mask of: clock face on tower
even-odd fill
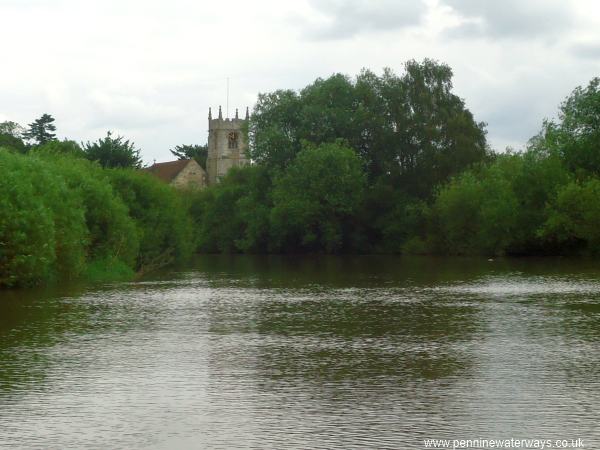
[[[230,149],[234,149],[238,148],[238,133],[236,132],[232,131],[228,133],[228,148]]]

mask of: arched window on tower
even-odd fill
[[[238,133],[234,132],[230,132],[228,135],[228,148],[231,149],[237,149],[238,147]]]

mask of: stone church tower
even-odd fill
[[[208,181],[208,185],[212,185],[218,183],[223,176],[233,167],[243,166],[250,162],[246,153],[247,145],[244,127],[248,121],[249,117],[249,112],[247,108],[245,119],[239,119],[237,108],[233,119],[227,118],[223,119],[222,114],[221,107],[219,107],[218,118],[214,119],[209,107],[209,126],[207,168]]]

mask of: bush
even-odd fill
[[[556,156],[540,154],[534,150],[521,154],[506,154],[497,157],[494,163],[475,171],[469,171],[456,178],[440,190],[433,205],[429,232],[434,247],[438,252],[456,254],[483,254],[490,255],[543,253],[554,249],[539,231],[547,219],[546,204],[555,198],[557,190],[570,180],[567,170]]]
[[[432,217],[433,223],[430,231],[434,233],[433,240],[436,250],[446,253],[459,255],[478,254],[496,255],[505,253],[517,231],[515,212],[518,208],[518,203],[510,184],[499,170],[486,170],[486,175],[480,178],[472,172],[468,172],[453,180],[439,192],[432,209]]]
[[[48,280],[58,275],[73,277],[79,275],[85,267],[85,244],[88,237],[84,219],[81,198],[69,191],[64,179],[38,160],[0,151],[0,252],[0,285],[10,286],[19,285],[29,285]]]
[[[232,169],[220,183],[197,194],[195,201],[191,204],[191,214],[196,223],[198,248],[204,252],[263,252],[267,250],[269,239],[269,216],[272,204],[270,199],[272,187],[272,182],[269,172],[262,166],[246,166]]]
[[[600,179],[593,178],[583,182],[572,182],[562,187],[557,194],[556,198],[548,207],[548,219],[540,231],[540,235],[561,245],[563,251],[586,251],[596,255],[600,253],[600,228],[598,224],[600,220]]]
[[[120,170],[106,171],[98,165],[79,158],[46,152],[34,152],[33,156],[18,155],[0,149],[0,286],[32,285],[60,278],[74,278],[82,275],[89,279],[102,280],[132,278],[135,269],[145,270],[171,262],[184,260],[194,249],[191,237],[191,222],[186,208],[178,192],[154,178],[139,172]]]
[[[272,249],[276,251],[320,251],[333,252],[340,251],[344,246],[345,231],[348,227],[363,198],[366,180],[361,161],[354,151],[338,143],[321,145],[317,147],[307,146],[298,155],[286,171],[276,178],[273,193],[273,207],[270,221],[272,241]]]
[[[106,172],[99,166],[82,159],[75,159],[68,157],[54,157],[45,159],[46,163],[50,165],[53,171],[62,175],[73,194],[81,198],[88,235],[88,239],[86,243],[86,254],[89,261],[112,259],[117,259],[127,266],[134,269],[139,249],[139,240],[135,223],[129,215],[128,208],[118,194],[114,191]]]
[[[51,211],[45,206],[42,198],[35,195],[35,190],[27,171],[19,158],[0,150],[0,219],[0,285],[8,286],[33,284],[42,280],[48,279],[56,256],[55,252],[54,225]]]
[[[137,171],[124,169],[105,170],[113,187],[128,208],[131,217],[135,222],[139,244],[139,254],[137,259],[136,268],[146,270],[176,262],[181,262],[187,259],[195,249],[192,234],[192,223],[183,199],[180,193],[171,187],[149,174]]]

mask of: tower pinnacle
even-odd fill
[[[212,120],[212,116],[211,107],[209,107],[208,119],[211,120]]]
[[[223,118],[222,115],[222,110],[220,105],[219,108],[218,119],[222,119]]]
[[[245,120],[249,120],[249,108],[247,107],[246,109]]]

